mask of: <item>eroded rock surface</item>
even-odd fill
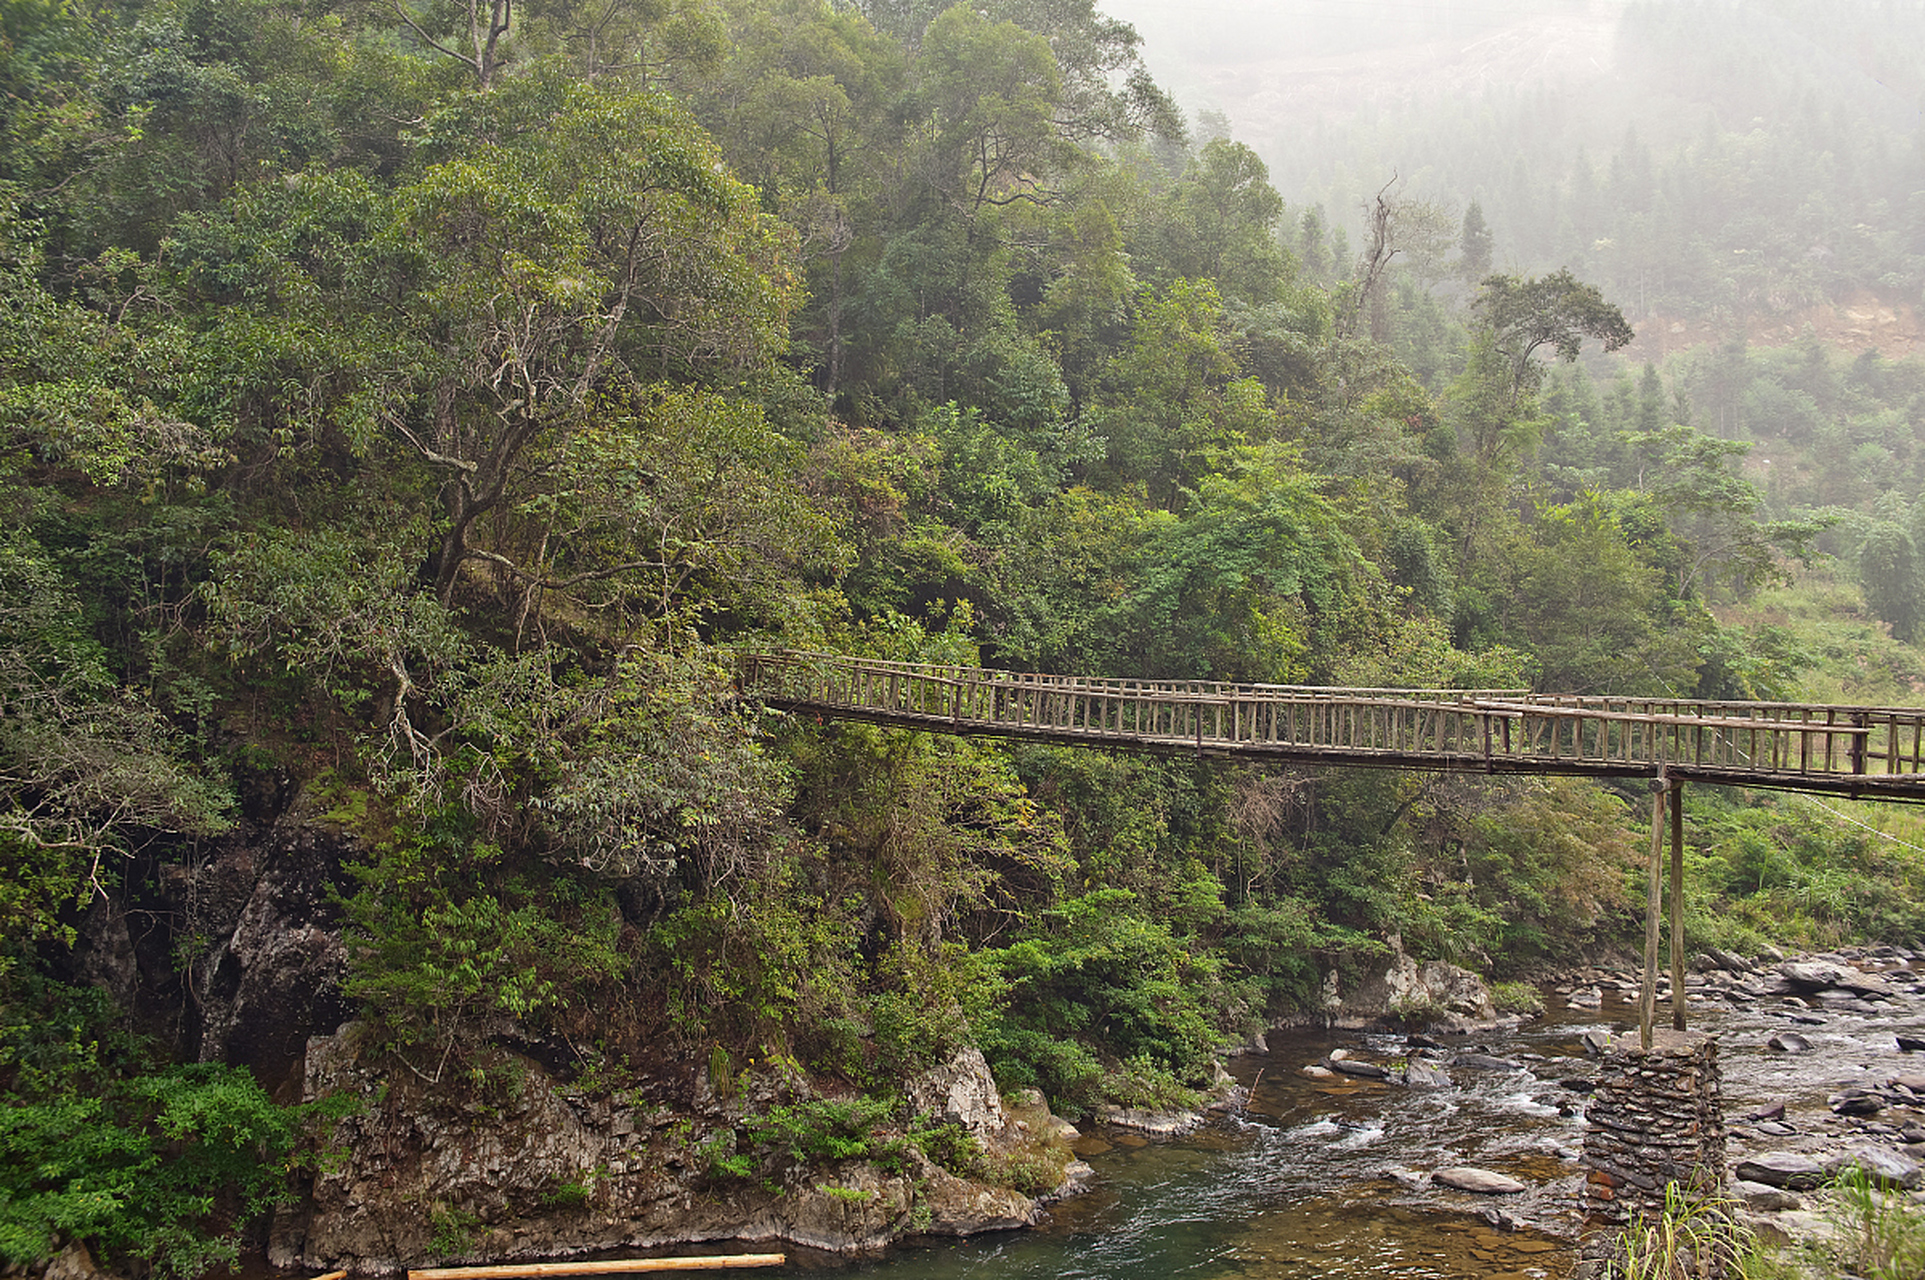
[[[532,1061],[504,1052],[489,1068],[493,1078],[471,1102],[448,1101],[474,1094],[441,1089],[394,1066],[377,1069],[363,1059],[366,1029],[353,1024],[308,1046],[305,1091],[309,1099],[346,1094],[362,1103],[332,1134],[339,1156],[313,1173],[304,1203],[276,1217],[269,1255],[276,1267],[392,1271],[423,1263],[529,1259],[723,1239],[778,1240],[834,1252],[875,1249],[910,1231],[964,1234],[1033,1224],[1041,1202],[1018,1192],[957,1177],[905,1143],[891,1169],[860,1160],[764,1163],[746,1174],[728,1160],[739,1155],[735,1125],[760,1098],[715,1102],[693,1116],[633,1096],[589,1092],[561,1085]],[[992,1140],[1007,1140],[1006,1120],[979,1054],[965,1054],[917,1081],[920,1112],[995,1129]]]

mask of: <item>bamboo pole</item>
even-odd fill
[[[784,1265],[787,1255],[775,1253],[676,1257],[420,1269],[408,1270],[408,1280],[529,1280],[533,1278],[636,1273],[642,1272],[754,1268]]]
[[[1664,838],[1666,786],[1661,776],[1654,785],[1647,892],[1646,936],[1639,1011],[1640,1048],[1648,1052],[1652,1046],[1655,1005],[1655,987],[1660,927],[1661,893],[1661,859]]]
[[[1682,782],[1673,782],[1670,787],[1670,952],[1672,985],[1672,1023],[1674,1030],[1687,1031],[1686,993],[1684,967],[1685,943],[1683,916],[1684,887]]]

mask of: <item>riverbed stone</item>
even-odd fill
[[[1732,1194],[1750,1209],[1767,1212],[1777,1212],[1802,1209],[1804,1205],[1802,1198],[1787,1189],[1762,1183],[1738,1179],[1732,1184]]]
[[[1338,1058],[1334,1057],[1328,1060],[1328,1065],[1338,1073],[1357,1078],[1383,1080],[1390,1076],[1390,1071],[1382,1065],[1348,1057]]]
[[[1477,1052],[1467,1052],[1454,1055],[1451,1060],[1452,1065],[1483,1070],[1510,1071],[1521,1071],[1525,1069],[1522,1063],[1516,1060]]]
[[[1741,1180],[1781,1188],[1797,1190],[1811,1190],[1819,1186],[1826,1176],[1823,1164],[1811,1156],[1796,1152],[1774,1151],[1755,1154],[1739,1161],[1732,1169],[1733,1176]]]
[[[1835,1114],[1843,1116],[1866,1116],[1875,1114],[1884,1109],[1884,1101],[1863,1088],[1852,1087],[1833,1094],[1827,1100],[1830,1110]]]
[[[1865,995],[1891,996],[1894,992],[1892,986],[1882,979],[1865,973],[1849,965],[1822,960],[1786,961],[1778,966],[1778,973],[1796,989],[1818,993],[1822,999],[1830,989]]]
[[[1452,1082],[1450,1077],[1444,1070],[1426,1063],[1413,1060],[1407,1064],[1402,1080],[1405,1086],[1416,1089],[1441,1089],[1450,1087]]]
[[[1909,1157],[1877,1146],[1861,1145],[1828,1159],[1823,1166],[1827,1174],[1834,1177],[1846,1169],[1854,1166],[1862,1170],[1870,1180],[1880,1185],[1909,1191],[1917,1189],[1925,1179],[1925,1168]]]
[[[1526,1184],[1516,1179],[1494,1171],[1468,1166],[1457,1166],[1438,1170],[1432,1174],[1433,1182],[1455,1189],[1486,1195],[1517,1194],[1526,1190]]]
[[[1805,1037],[1793,1032],[1784,1032],[1772,1036],[1767,1042],[1767,1046],[1775,1051],[1791,1054],[1800,1054],[1809,1052],[1812,1047],[1811,1042]]]

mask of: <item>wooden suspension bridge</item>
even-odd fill
[[[1496,774],[1568,775],[1651,779],[1653,803],[1642,1034],[1649,1047],[1659,933],[1660,863],[1667,811],[1671,837],[1670,906],[1673,1025],[1684,1030],[1681,787],[1687,781],[1901,801],[1925,801],[1925,709],[1541,694],[1522,689],[1348,688],[1095,678],[877,660],[785,649],[740,655],[739,680],[744,693],[792,712],[955,734],[1288,764]]]

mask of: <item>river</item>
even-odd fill
[[[799,1257],[790,1266],[820,1276],[891,1280],[1141,1280],[1234,1278],[1382,1277],[1386,1280],[1543,1280],[1570,1274],[1584,1095],[1559,1082],[1596,1076],[1599,1063],[1583,1051],[1582,1033],[1636,1026],[1631,995],[1607,993],[1601,1010],[1557,1006],[1514,1033],[1478,1035],[1452,1045],[1517,1060],[1527,1070],[1451,1067],[1452,1087],[1429,1092],[1346,1078],[1311,1078],[1301,1070],[1335,1048],[1389,1063],[1407,1051],[1401,1035],[1282,1031],[1270,1036],[1268,1052],[1237,1057],[1231,1071],[1252,1090],[1246,1111],[1176,1140],[1148,1140],[1091,1126],[1076,1148],[1096,1169],[1091,1191],[1053,1206],[1048,1222],[1032,1230],[971,1239],[910,1242],[875,1260]],[[1693,1027],[1720,1034],[1726,1115],[1734,1119],[1769,1102],[1788,1101],[1811,1133],[1832,1121],[1823,1101],[1829,1090],[1904,1067],[1891,1033],[1925,1027],[1917,1001],[1873,1011],[1807,1010],[1772,999],[1734,1008],[1717,1002],[1693,1008]],[[1424,1173],[1462,1163],[1507,1173],[1533,1186],[1524,1196],[1488,1198],[1431,1187]],[[1772,1033],[1797,1029],[1815,1044],[1811,1054],[1787,1056],[1765,1048]]]

